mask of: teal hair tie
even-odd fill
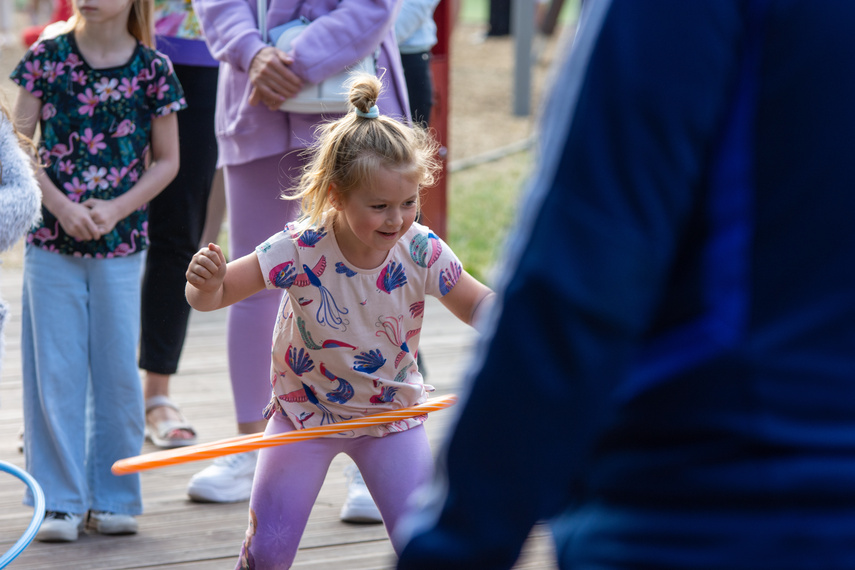
[[[367,112],[363,112],[357,108],[354,109],[355,113],[359,116],[363,118],[374,119],[379,117],[379,109],[377,105],[373,105]]]

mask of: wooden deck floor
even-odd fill
[[[129,569],[148,568],[187,569],[233,569],[246,527],[247,503],[225,504],[195,504],[186,497],[185,488],[190,476],[210,462],[195,462],[142,473],[144,514],[139,517],[140,529],[136,536],[114,537],[85,534],[75,543],[59,544],[33,543],[10,565],[10,569]],[[225,311],[193,315],[179,372],[173,379],[172,393],[200,434],[201,443],[234,436],[235,423],[225,357]],[[394,568],[394,556],[383,525],[356,525],[339,522],[338,513],[346,492],[343,471],[348,459],[341,456],[334,461],[310,519],[293,568],[308,570],[367,570]],[[17,434],[22,424],[20,357],[20,268],[2,267],[0,271],[0,291],[11,306],[11,318],[5,331],[6,348],[0,381],[0,459],[24,468],[23,456],[16,451]],[[476,336],[429,298],[421,348],[431,384],[435,385],[439,395],[456,391]],[[25,486],[9,474],[0,473],[0,553],[5,552],[22,534],[32,515],[32,509],[20,505]],[[546,570],[556,568],[547,531],[539,526],[534,531],[516,568]],[[451,412],[441,411],[432,415],[426,426],[435,450],[446,429]],[[147,443],[143,452],[156,450]]]

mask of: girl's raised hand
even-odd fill
[[[221,286],[225,278],[227,265],[222,249],[218,245],[210,243],[207,247],[203,248],[193,256],[186,273],[187,282],[198,290],[208,293],[217,291]]]
[[[265,283],[256,253],[252,253],[227,263],[220,247],[214,244],[210,244],[194,255],[186,273],[187,283],[185,287],[185,294],[189,304],[194,308],[201,311],[211,311],[231,305],[264,289]]]

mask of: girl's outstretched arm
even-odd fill
[[[194,255],[186,273],[187,284],[184,289],[188,303],[194,308],[201,311],[211,311],[231,305],[264,289],[265,285],[264,279],[256,253],[254,252],[227,264],[221,249],[218,245],[211,243]]]
[[[488,287],[479,282],[467,272],[463,271],[459,280],[452,290],[440,299],[444,306],[462,321],[480,330],[480,326],[493,303],[495,299],[495,293]]]
[[[102,235],[111,231],[117,223],[125,218],[158,195],[177,175],[180,161],[177,117],[175,112],[153,118],[151,130],[151,163],[135,185],[123,194],[110,200],[104,200],[92,198],[83,203],[90,211],[91,217],[97,224]]]
[[[69,236],[82,240],[91,240],[100,238],[101,234],[98,229],[97,224],[93,221],[87,208],[70,200],[51,180],[41,167],[35,175],[42,191],[42,205],[56,217],[63,229]],[[41,112],[42,101],[23,88],[19,88],[13,114],[16,129],[28,138],[33,139]]]

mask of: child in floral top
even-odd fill
[[[136,362],[139,328],[141,252],[147,245],[147,203],[175,177],[179,162],[176,112],[185,106],[182,90],[168,59],[151,48],[151,0],[79,0],[65,32],[34,44],[11,76],[20,88],[15,108],[16,126],[28,137],[40,126],[39,158],[43,166],[37,176],[43,193],[43,221],[29,232],[25,256],[22,329],[25,447],[27,467],[45,491],[47,514],[36,539],[47,541],[75,541],[86,517],[89,529],[105,534],[125,534],[137,531],[135,516],[142,511],[139,478],[112,476],[110,466],[115,460],[139,453],[143,439],[142,397]]]
[[[492,291],[464,271],[451,249],[426,227],[415,223],[421,186],[431,185],[436,173],[435,144],[421,127],[412,128],[379,113],[375,104],[380,92],[379,78],[359,75],[349,93],[354,111],[322,127],[297,190],[305,217],[259,245],[255,252],[227,264],[219,247],[213,243],[196,254],[188,269],[186,293],[192,307],[211,311],[234,303],[266,288],[285,290],[273,333],[271,377],[272,393],[267,434],[278,434],[423,403],[430,388],[424,385],[416,360],[426,295],[434,296],[463,321],[472,324],[491,303]],[[344,452],[355,461],[380,511],[394,546],[399,546],[394,531],[412,493],[431,476],[432,458],[423,425],[424,416],[260,451],[250,502],[250,523],[238,568],[289,568],[307,520],[332,458]]]

